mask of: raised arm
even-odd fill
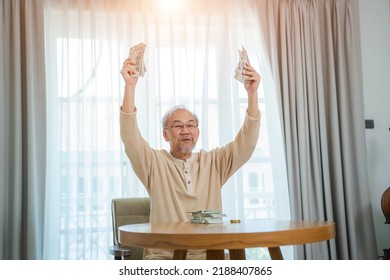
[[[135,63],[128,58],[123,62],[123,66],[120,72],[125,82],[124,94],[122,104],[122,111],[125,113],[133,113],[135,110],[135,89],[138,79],[138,77],[134,77],[132,76],[135,72],[133,65],[135,65]]]
[[[138,77],[131,76],[135,74],[133,65],[136,65],[130,59],[126,59],[120,72],[125,82],[124,95],[121,109],[122,113],[120,115],[120,128],[121,138],[125,148],[125,151],[131,163],[133,169],[138,177],[148,190],[149,185],[148,180],[152,157],[152,150],[141,134],[137,124],[137,115],[134,113],[136,108],[135,105],[135,90],[138,79]]]
[[[246,77],[244,85],[248,95],[248,115],[251,117],[255,118],[259,116],[258,97],[258,89],[261,79],[261,77],[256,71],[250,64],[245,64],[244,68],[245,71],[243,73]]]

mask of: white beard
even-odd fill
[[[188,148],[181,148],[180,152],[183,154],[190,154],[192,151],[194,147],[190,147]]]

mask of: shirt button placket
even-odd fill
[[[190,193],[193,193],[192,179],[190,174],[189,167],[190,169],[190,164],[186,161],[184,161],[184,175],[187,187],[187,191]]]

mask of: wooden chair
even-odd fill
[[[390,224],[390,187],[388,187],[384,192],[381,199],[381,206],[383,213],[385,217],[385,224]]]
[[[383,213],[385,217],[385,224],[390,224],[390,187],[388,187],[384,192],[381,199],[381,206]],[[386,260],[390,260],[390,248],[385,248],[387,249],[383,249],[384,253],[383,259]]]
[[[144,197],[142,198],[116,198],[112,200],[111,205],[112,222],[113,234],[113,245],[109,251],[111,255],[113,255],[115,260],[143,259],[143,248],[129,247],[125,247],[120,245],[118,239],[118,227],[128,224],[147,223],[149,222],[150,212],[150,197]]]

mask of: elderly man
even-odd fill
[[[138,78],[133,76],[134,72],[133,62],[128,59],[124,61],[121,73],[125,83],[123,102],[121,107],[120,118],[121,137],[124,144],[126,153],[134,171],[149,193],[151,200],[151,222],[166,222],[189,221],[191,211],[211,209],[216,210],[222,210],[221,188],[224,184],[243,164],[249,160],[256,146],[259,134],[260,124],[260,112],[258,106],[258,89],[261,78],[251,65],[246,65],[244,69],[246,78],[244,85],[248,95],[248,105],[244,123],[233,141],[224,146],[208,151],[201,150],[197,153],[192,153],[199,136],[198,119],[195,114],[182,106],[175,106],[165,114],[162,121],[163,127],[163,136],[170,146],[170,151],[153,149],[141,135],[137,123],[137,109],[135,105],[135,91]],[[151,249],[146,249],[144,253],[144,259],[172,259],[173,252],[167,250]],[[205,252],[201,250],[188,250],[187,259],[205,259]]]

